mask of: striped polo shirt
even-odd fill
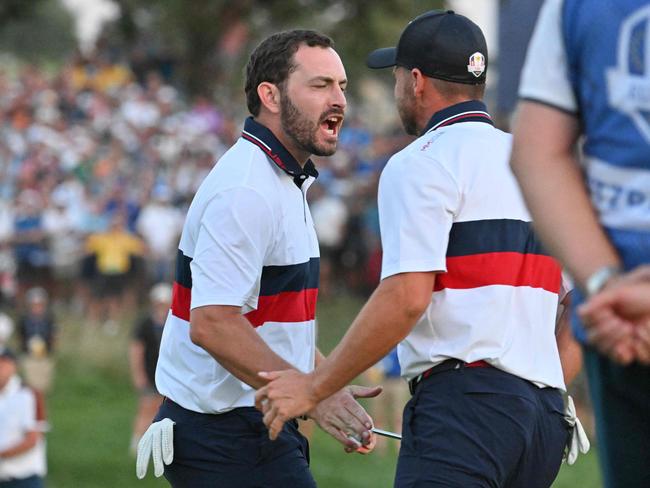
[[[303,169],[268,129],[250,117],[246,122],[242,136],[216,164],[198,190],[188,211],[178,250],[172,306],[165,325],[156,374],[156,385],[160,393],[187,409],[204,413],[220,413],[239,407],[254,405],[254,389],[233,376],[202,348],[191,342],[189,323],[191,309],[211,305],[226,305],[242,307],[242,313],[272,350],[299,370],[306,372],[313,369],[315,354],[315,313],[318,290],[319,254],[317,239],[306,199],[306,191],[318,174],[310,160]]]
[[[532,229],[530,217],[509,166],[511,136],[495,128],[483,102],[467,101],[447,108],[434,114],[424,134],[390,159],[381,176],[379,187],[379,210],[383,250],[382,279],[404,272],[437,272],[430,305],[398,349],[403,376],[410,379],[450,357],[470,362],[484,360],[496,367],[542,386],[565,388],[555,337],[555,321],[561,284],[561,270],[557,262],[543,250]]]

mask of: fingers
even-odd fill
[[[635,341],[635,351],[637,359],[641,364],[650,365],[650,320],[649,320],[641,324],[635,329],[637,341]]]
[[[139,479],[143,479],[146,475],[151,454],[152,442],[152,437],[149,431],[147,431],[140,440],[138,444],[137,450],[136,467],[136,475]]]
[[[163,475],[164,469],[162,458],[162,429],[158,427],[152,432],[153,436],[152,443],[152,455],[154,471],[154,476],[159,477]]]
[[[165,465],[168,465],[172,463],[174,456],[174,446],[173,441],[174,435],[173,428],[174,424],[170,419],[165,419],[164,428],[162,432],[162,458]]]
[[[345,452],[349,453],[353,452],[358,448],[362,446],[361,442],[354,437],[345,433],[344,431],[332,425],[326,425],[328,424],[321,425],[319,424],[322,429],[333,437],[344,446]]]
[[[281,376],[284,371],[276,371],[268,372],[260,371],[262,372],[258,372],[258,376],[269,381],[271,381]]]
[[[256,409],[257,409],[263,413],[265,413],[265,408],[268,403],[268,386],[266,386],[261,388],[256,392],[255,397],[255,405]]]
[[[363,446],[359,447],[356,451],[358,453],[364,455],[371,453],[374,449],[376,445],[377,440],[377,436],[376,435],[371,433],[369,443]]]
[[[378,385],[373,387],[369,387],[356,385],[350,385],[349,390],[354,398],[372,398],[378,396],[383,390],[382,386]]]

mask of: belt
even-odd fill
[[[408,382],[409,390],[412,396],[413,395],[417,386],[425,379],[433,375],[455,369],[465,368],[486,367],[493,367],[484,360],[480,360],[468,363],[457,359],[448,359],[425,371]]]

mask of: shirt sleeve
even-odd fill
[[[249,188],[235,188],[218,194],[210,201],[201,217],[194,255],[191,263],[192,283],[191,309],[211,305],[247,306],[251,310],[256,308],[264,259],[272,243],[273,231],[273,219],[271,207],[259,193]]]
[[[568,63],[563,35],[561,30],[563,0],[546,0],[540,12],[535,29],[528,48],[526,59],[522,72],[519,93],[520,98],[536,101],[553,106],[561,110],[573,113],[577,113],[577,104],[574,92],[570,81]]]
[[[381,279],[400,273],[410,272],[446,271],[446,254],[451,226],[460,200],[458,188],[455,181],[446,169],[438,162],[430,158],[409,156],[405,159],[389,161],[380,178],[378,199],[381,236],[383,251]]]

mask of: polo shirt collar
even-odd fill
[[[422,132],[422,136],[426,133],[431,132],[439,128],[462,122],[482,122],[487,123],[493,126],[494,124],[490,116],[484,103],[478,100],[470,100],[453,105],[434,113],[424,130]]]
[[[309,177],[318,177],[318,172],[310,158],[302,168],[297,161],[275,136],[271,130],[258,122],[252,117],[248,117],[245,122],[242,138],[259,147],[273,163],[294,179],[294,182],[300,187],[305,180]]]

